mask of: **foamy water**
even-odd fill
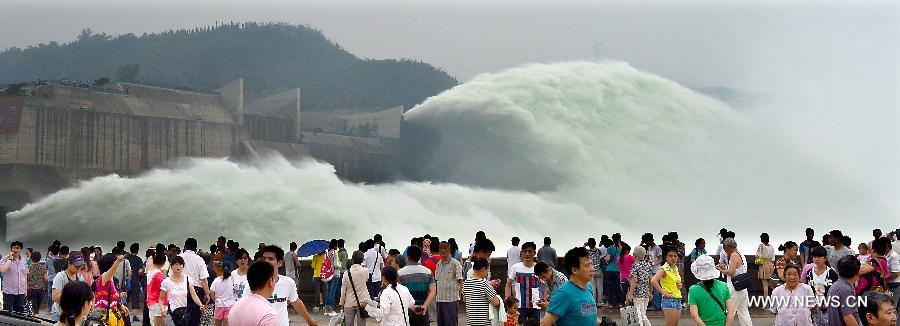
[[[403,247],[411,236],[427,233],[468,243],[476,230],[485,230],[501,249],[512,234],[536,242],[545,235],[553,236],[557,249],[579,245],[590,236],[620,232],[632,243],[644,232],[679,231],[685,244],[702,235],[712,244],[720,227],[736,230],[741,247],[755,247],[760,232],[770,232],[774,242],[800,238],[805,227],[813,225],[821,232],[838,228],[861,240],[875,224],[888,224],[889,212],[871,199],[870,190],[842,182],[766,132],[765,128],[721,103],[661,77],[645,73],[620,62],[598,63],[576,62],[522,67],[482,76],[427,100],[406,114],[407,121],[437,130],[442,134],[432,164],[423,168],[429,182],[402,182],[380,185],[346,184],[337,178],[331,165],[312,161],[290,162],[278,157],[243,166],[221,159],[188,159],[179,168],[154,170],[135,178],[99,177],[54,194],[11,214],[10,237],[30,241],[62,240],[69,243],[110,243],[116,240],[181,243],[189,235],[206,242],[223,233],[244,243],[305,241],[316,238],[345,238],[352,244],[380,232],[392,246]],[[848,216],[868,216],[867,224],[841,222]]]

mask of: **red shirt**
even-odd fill
[[[423,265],[430,270],[431,270],[433,277],[435,274],[436,268],[438,263],[441,261],[439,256],[432,256],[427,259]]]

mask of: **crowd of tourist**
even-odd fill
[[[377,234],[348,252],[343,239],[330,240],[327,248],[311,256],[312,279],[304,278],[297,243],[290,243],[288,253],[276,245],[260,243],[252,255],[236,241],[221,237],[205,251],[199,250],[197,240],[189,237],[182,246],[157,244],[140,253],[141,246],[120,241],[107,254],[99,245],[74,250],[55,240],[45,254],[12,241],[9,254],[0,258],[4,310],[21,314],[38,313],[46,305],[51,319],[65,325],[80,325],[87,320],[108,325],[267,325],[288,325],[290,307],[310,325],[317,324],[299,296],[300,285],[307,284],[315,290],[314,301],[308,305],[345,325],[457,325],[461,306],[465,308],[465,325],[602,325],[619,318],[617,308],[635,312],[633,324],[650,325],[647,310],[661,310],[667,325],[676,325],[684,315],[700,325],[752,325],[751,305],[757,305],[747,290],[760,287],[777,325],[897,325],[896,312],[900,288],[900,245],[897,231],[884,234],[876,228],[870,241],[861,241],[854,252],[851,239],[835,229],[816,241],[814,230],[807,228],[805,241],[771,245],[768,234],[763,233],[752,262],[738,249],[737,234],[722,228],[715,251],[707,250],[705,239],[697,239],[689,252],[675,231],[664,235],[658,245],[653,234],[645,234],[632,246],[618,234],[592,238],[558,256],[548,236],[542,245],[512,237],[504,276],[491,268],[490,257],[497,249],[484,232],[478,232],[465,255],[453,237],[444,241],[431,235],[413,238],[407,247],[391,249]],[[757,265],[757,275],[748,275],[750,264]]]

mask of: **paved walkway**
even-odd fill
[[[765,310],[751,310],[751,316],[753,320],[754,326],[768,326],[775,325],[774,315]],[[652,325],[665,325],[663,314],[659,311],[649,311],[648,315]],[[604,316],[612,317],[617,324],[621,325],[621,318],[617,310],[607,309],[603,309]],[[318,322],[320,326],[327,326],[330,317],[325,316],[321,313],[313,313],[313,318]],[[683,311],[679,325],[695,325],[690,316],[688,311]],[[298,315],[292,313],[291,318],[291,325],[307,325],[303,319]],[[465,314],[459,314],[459,325],[465,325]],[[373,318],[372,321],[366,324],[370,326],[377,326]],[[431,324],[436,326],[436,323]]]

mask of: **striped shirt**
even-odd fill
[[[429,269],[417,263],[412,263],[398,270],[399,279],[399,283],[407,287],[415,300],[415,305],[423,305],[428,295],[429,288],[435,284],[435,280],[434,277]]]
[[[463,290],[465,296],[466,312],[466,325],[471,326],[487,326],[491,325],[489,314],[490,306],[490,301],[497,296],[496,292],[490,284],[484,279],[479,279],[471,278],[464,281]]]

